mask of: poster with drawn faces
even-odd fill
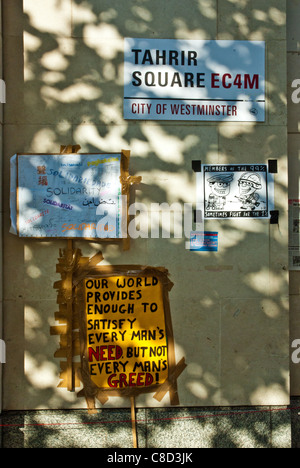
[[[198,198],[203,204],[205,218],[269,218],[270,212],[273,208],[274,203],[273,190],[273,175],[269,174],[267,165],[204,165],[200,177],[200,184],[203,190],[199,190],[200,195]]]

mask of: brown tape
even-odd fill
[[[67,309],[65,305],[63,304],[62,303],[59,307],[59,311],[54,313],[55,319],[55,320],[61,324],[65,324],[67,319]]]
[[[53,335],[65,335],[67,331],[67,326],[65,325],[60,325],[58,326],[51,326],[50,329],[50,334]]]
[[[67,353],[68,345],[67,335],[61,335],[60,342],[60,349],[59,349],[55,352],[54,357],[59,358],[67,358],[68,352]],[[80,356],[80,347],[79,332],[77,331],[73,331],[72,336],[72,347],[73,357],[78,356]]]
[[[126,218],[126,222],[127,230],[128,232],[128,228],[130,219],[129,215],[130,197],[130,187],[134,185],[134,184],[138,184],[142,182],[142,177],[130,176],[129,172],[130,154],[131,154],[129,150],[122,150],[121,155],[122,153],[121,164],[121,171],[120,182],[122,186],[122,195],[127,197],[127,204],[126,211],[127,211]],[[126,232],[127,236],[123,238],[123,250],[127,252],[130,248],[130,238]]]
[[[67,240],[67,249],[60,249],[60,256],[57,268],[61,275],[61,280],[55,282],[53,287],[58,290],[57,299],[57,303],[60,304],[59,313],[55,313],[55,319],[59,318],[60,323],[64,323],[64,325],[55,326],[50,328],[50,333],[61,335],[60,344],[60,349],[55,352],[55,357],[62,357],[66,358],[66,362],[60,362],[64,370],[60,377],[64,380],[58,385],[65,387],[70,391],[74,391],[75,386],[75,378],[73,357],[80,352],[78,344],[78,334],[74,333],[73,304],[73,272],[76,267],[79,258],[81,254],[78,250],[74,250],[72,240]]]
[[[67,331],[66,335],[67,339],[66,351],[67,373],[67,387],[69,391],[74,391],[75,385],[74,379],[73,360],[73,299],[73,270],[75,262],[75,257],[73,249],[73,244],[72,240],[68,240],[67,244],[66,257],[69,264],[69,268],[67,272],[64,285],[66,293],[67,301]]]
[[[68,367],[68,363],[65,361],[61,361],[60,364],[61,369],[60,378],[63,380],[58,384],[58,388],[68,388],[68,374],[70,371]],[[80,387],[80,381],[77,376],[77,369],[79,368],[80,364],[81,363],[75,362],[73,363],[72,376],[72,380],[74,380],[74,386],[76,387]]]
[[[185,358],[182,358],[176,366],[172,370],[172,372],[170,372],[169,377],[161,386],[159,390],[154,396],[155,399],[160,402],[164,397],[169,390],[172,394],[171,399],[171,401],[173,401],[172,405],[178,405],[179,403],[177,389],[175,386],[178,378],[187,366],[185,362]]]
[[[60,154],[74,154],[78,153],[78,152],[81,148],[81,146],[79,145],[69,145],[65,146],[61,145],[60,148]]]
[[[86,384],[82,390],[76,395],[79,397],[85,397],[87,404],[88,409],[90,414],[95,414],[95,398],[103,405],[108,401],[108,397],[99,389],[93,385],[90,385],[91,382],[88,375],[86,375],[86,368],[78,367],[77,371],[77,375],[81,382],[86,382]]]
[[[97,252],[93,257],[89,258],[84,262],[80,262],[80,263],[73,276],[73,285],[76,286],[86,275],[89,270],[97,265],[104,260],[102,253],[103,252]]]

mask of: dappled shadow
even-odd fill
[[[5,109],[5,199],[9,201],[9,158],[16,152],[57,152],[61,144],[80,144],[82,152],[118,152],[122,149],[131,149],[131,173],[144,177],[135,195],[139,203],[196,203],[196,178],[190,163],[197,158],[204,164],[267,163],[268,159],[278,159],[279,172],[276,176],[275,203],[280,212],[280,224],[271,226],[268,220],[211,220],[205,222],[205,230],[219,232],[219,252],[190,252],[185,247],[186,239],[132,239],[130,252],[123,252],[119,246],[77,241],[84,255],[90,256],[101,249],[108,264],[142,264],[168,268],[174,287],[170,294],[171,312],[178,361],[184,355],[188,366],[178,381],[180,404],[185,408],[183,416],[192,416],[192,430],[207,435],[202,445],[238,447],[247,439],[252,445],[267,446],[271,443],[265,432],[271,430],[270,421],[263,412],[258,420],[248,415],[227,420],[194,418],[197,407],[252,406],[285,404],[289,396],[288,290],[286,240],[287,183],[286,174],[286,110],[284,79],[277,63],[285,54],[285,19],[284,2],[252,2],[218,1],[218,18],[215,0],[191,1],[184,3],[147,0],[121,2],[114,0],[56,0],[45,2],[45,8],[35,10],[34,2],[26,2],[25,9],[14,10],[23,31],[13,30],[9,0],[4,0],[4,46],[6,61],[7,105]],[[268,40],[266,89],[268,101],[266,123],[225,123],[124,121],[123,116],[123,37]],[[72,409],[84,407],[84,401],[62,389],[57,390],[59,363],[52,358],[58,344],[48,334],[57,308],[53,282],[58,280],[55,269],[59,248],[66,246],[63,241],[22,240],[7,234],[9,227],[8,202],[5,208],[5,242],[4,257],[7,272],[4,287],[6,314],[4,329],[8,362],[4,374],[4,409]],[[198,446],[196,437],[181,443],[181,422],[173,418],[157,423],[161,416],[153,410],[144,426],[144,445],[153,447],[160,443],[165,431],[169,431],[168,443],[177,446]],[[20,47],[24,31],[24,76],[22,62],[9,57],[17,43]],[[108,424],[98,437],[120,438],[119,425]],[[155,406],[152,396],[142,396],[137,399],[138,407]],[[128,402],[119,400],[110,406],[129,407]],[[38,442],[45,446],[50,442],[46,435]],[[58,430],[51,426],[51,440]],[[18,325],[14,324],[14,314],[18,314]],[[126,446],[119,438],[118,447]],[[76,446],[76,442],[70,440],[69,446]]]

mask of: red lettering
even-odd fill
[[[246,90],[249,86],[250,89],[256,88],[254,89],[259,89],[259,76],[258,74],[254,74],[252,80],[252,82],[249,74],[245,74],[245,88]]]
[[[242,88],[243,82],[242,84],[242,79],[240,74],[239,74],[237,75],[236,76],[234,81],[234,85],[238,87],[240,89]],[[245,76],[246,78],[246,75]]]
[[[108,360],[112,360],[114,359],[113,352],[114,348],[115,350],[115,346],[111,345],[109,346],[108,347]]]
[[[95,351],[92,347],[88,347],[89,361],[90,362],[92,362],[94,357],[96,361],[113,361],[118,360],[122,357],[123,351],[121,347],[119,346],[109,345],[111,346],[97,346]]]
[[[124,373],[120,373],[119,375],[113,374],[108,377],[108,384],[110,388],[115,388],[134,387],[139,386],[137,387],[149,386],[153,384],[154,378],[152,374],[148,373],[129,373],[128,375]]]
[[[100,349],[100,361],[107,361],[107,358],[105,357],[105,353],[107,349],[107,346],[101,346]]]
[[[239,89],[259,89],[259,75],[257,74],[252,75],[248,74],[240,75],[242,74],[237,74],[233,77],[230,73],[226,73],[220,77],[220,74],[212,73],[211,76],[211,88],[220,88],[220,86],[226,89],[230,89],[233,85]]]
[[[116,376],[118,374],[114,374],[110,375],[108,379],[108,383],[109,387],[113,388],[117,388],[118,384],[118,380],[113,380]]]
[[[139,387],[144,385],[143,379],[144,375],[145,374],[140,374],[142,373],[138,374],[137,380],[137,384],[135,384]]]
[[[119,384],[120,388],[124,388],[123,387],[124,384],[124,387],[128,387],[127,378],[126,374],[122,373],[121,373],[119,377]]]
[[[90,347],[88,348],[89,356],[89,362],[92,362],[93,361],[93,357],[95,357],[95,360],[98,361],[99,361],[99,347],[96,348],[96,351],[94,351],[94,349]]]
[[[129,386],[131,387],[135,387],[136,385],[135,381],[136,375],[136,373],[130,373],[129,376]]]
[[[226,78],[228,77],[228,79],[230,79],[233,77],[229,74],[224,74],[222,78],[222,84],[224,88],[231,88],[232,84],[230,83],[227,84]]]
[[[123,351],[121,347],[120,346],[116,346],[116,355],[115,359],[118,360],[122,357]]]
[[[154,379],[152,375],[148,373],[146,375],[145,382],[145,386],[149,386],[153,383]]]
[[[219,74],[213,73],[212,72],[211,79],[211,87],[214,88],[219,88],[219,85],[217,84],[219,81]]]

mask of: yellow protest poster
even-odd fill
[[[142,393],[153,393],[156,400],[161,401],[168,392],[171,405],[180,404],[177,389],[177,379],[186,366],[183,358],[177,365],[175,359],[175,349],[169,302],[169,293],[173,286],[167,270],[162,267],[145,267],[137,265],[120,265],[118,266],[95,266],[77,277],[75,292],[76,301],[75,309],[78,313],[81,356],[81,364],[78,370],[78,374],[83,387],[78,396],[85,396],[89,408],[94,408],[96,398],[104,405],[110,397],[118,396],[125,397],[135,397]]]
[[[143,393],[153,393],[153,398],[160,402],[169,393],[171,406],[180,404],[177,388],[177,380],[186,367],[184,357],[176,364],[175,347],[170,309],[169,294],[174,286],[170,279],[168,270],[163,267],[155,267],[136,265],[101,266],[103,256],[100,251],[91,258],[82,257],[81,251],[73,248],[70,243],[67,250],[61,251],[57,271],[61,273],[62,280],[55,283],[54,287],[58,289],[58,302],[61,309],[54,315],[61,325],[51,327],[51,334],[61,336],[60,347],[54,356],[67,359],[61,361],[61,381],[58,386],[73,391],[78,387],[84,386],[78,393],[78,397],[85,397],[89,411],[95,411],[96,399],[103,405],[112,397],[130,398],[133,403],[135,397]],[[80,362],[74,360],[74,356],[80,356]]]
[[[111,389],[142,388],[164,383],[168,377],[168,353],[166,323],[165,322],[162,284],[156,276],[114,276],[110,277],[85,280],[87,357],[90,377],[93,383],[98,387],[104,389]]]

